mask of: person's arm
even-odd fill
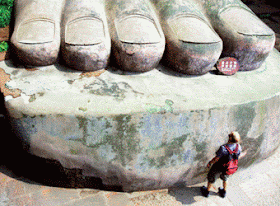
[[[244,158],[244,157],[247,153],[247,149],[246,151],[242,152],[244,151],[240,152],[242,153],[240,154],[238,159],[240,159]]]
[[[238,159],[240,159],[244,158],[244,157],[247,153],[248,149],[247,149],[244,151],[243,151],[241,146],[240,145],[239,143],[239,151],[240,151]]]
[[[209,162],[207,165],[208,168],[212,166],[210,165],[212,165],[218,161],[223,155],[224,154],[223,150],[223,146],[220,146],[219,150],[216,152],[216,156],[210,161]]]
[[[216,156],[210,161],[209,162],[207,165],[208,168],[215,163],[220,159],[220,158]]]

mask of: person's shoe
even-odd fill
[[[208,197],[209,196],[209,192],[205,186],[204,186],[200,188],[201,192],[204,197]]]
[[[219,195],[223,198],[226,196],[226,192],[223,188],[222,190],[219,186],[219,192],[218,190]]]

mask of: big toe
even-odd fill
[[[27,0],[18,0],[15,8],[16,18],[14,31],[11,40],[12,45],[19,60],[25,64],[35,66],[49,65],[55,63],[57,59],[59,51],[60,43],[60,16],[63,3],[63,0],[51,0],[47,2],[42,1],[42,2]]]

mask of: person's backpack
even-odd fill
[[[230,149],[226,144],[225,147],[228,151],[229,153],[228,160],[227,162],[223,164],[224,170],[225,168],[225,172],[227,175],[231,175],[233,174],[237,171],[238,167],[238,154],[237,156],[238,148],[238,144],[237,144],[235,149],[234,151],[230,150]]]

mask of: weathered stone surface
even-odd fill
[[[15,13],[17,17],[15,20],[15,24],[14,31],[15,31],[11,37],[11,41],[16,55],[20,61],[27,65],[37,66],[54,64],[57,60],[60,47],[60,33],[61,15],[63,7],[64,1],[65,0],[32,1],[34,0],[17,0],[15,6]]]
[[[158,1],[156,5],[160,15],[162,25],[166,39],[166,48],[164,58],[169,67],[184,74],[195,75],[204,74],[210,71],[217,61],[221,54],[223,48],[223,44],[221,39],[208,22],[207,18],[203,13],[197,2],[190,1],[166,0]]]
[[[80,70],[90,71],[99,70],[106,68],[108,63],[111,50],[111,41],[107,23],[107,19],[105,13],[105,9],[102,1],[89,1],[71,0],[66,1],[66,2],[63,14],[62,27],[62,43],[61,48],[64,60],[68,66],[75,69]]]
[[[210,22],[223,41],[223,56],[228,56],[236,58],[240,64],[240,70],[247,71],[259,68],[268,55],[271,50],[273,49],[275,41],[275,33],[261,21],[248,7],[238,0],[225,0],[221,1],[215,0],[205,1],[207,0],[201,0]]]
[[[15,4],[15,26],[11,41],[15,52],[18,60],[29,66],[51,65],[57,62],[60,50],[64,61],[68,66],[78,70],[93,71],[107,68],[110,56],[113,61],[112,65],[116,65],[124,71],[143,72],[149,71],[158,65],[161,59],[167,63],[170,68],[185,74],[194,75],[201,75],[210,71],[221,55],[236,58],[240,64],[240,69],[245,71],[259,68],[273,48],[275,41],[274,32],[269,28],[245,5],[239,0],[123,0],[117,0],[113,1],[99,0],[90,1],[86,0],[41,0],[37,1],[27,0],[18,0]]]
[[[152,5],[149,1],[145,0],[134,1],[130,0],[117,0],[108,2],[107,9],[109,14],[109,21],[112,43],[112,53],[113,57],[120,69],[125,71],[142,72],[148,71],[157,66],[163,55],[165,47],[165,38],[159,22],[156,13],[153,9]]]
[[[57,65],[29,70],[14,67],[9,61],[0,63],[1,73],[1,82],[6,81],[1,86],[1,91],[5,91],[5,101],[10,117],[13,126],[31,153],[39,156],[58,160],[66,168],[79,168],[83,170],[84,175],[101,177],[105,184],[120,185],[126,190],[137,190],[168,187],[178,183],[184,182],[188,185],[204,180],[205,166],[207,162],[213,155],[218,146],[226,142],[228,133],[233,130],[237,130],[241,134],[243,150],[247,152],[247,156],[240,160],[241,167],[247,167],[253,163],[269,156],[279,146],[280,90],[279,53],[275,50],[259,70],[248,72],[240,72],[233,76],[223,76],[210,73],[203,76],[190,78],[186,76],[168,72],[161,66],[147,73],[134,75],[108,70],[96,73],[70,72],[64,68]],[[19,91],[19,95],[12,97],[13,91]]]
[[[131,192],[127,193],[121,192],[114,192],[92,189],[68,189],[44,186],[34,182],[30,183],[29,179],[21,178],[12,178],[13,174],[1,165],[0,182],[0,206],[13,205],[63,205],[67,206],[72,205],[100,205],[104,206],[129,205],[158,205],[162,206],[201,205],[211,205],[215,206],[226,205],[258,205],[259,202],[262,205],[278,205],[280,194],[280,169],[280,148],[278,148],[272,156],[264,161],[245,170],[239,170],[233,177],[229,179],[229,184],[227,196],[225,198],[221,198],[217,195],[216,190],[212,190],[208,199],[201,196],[199,188],[206,183],[185,187],[177,187],[160,190],[144,191]],[[25,193],[16,192],[21,188],[24,188]],[[261,183],[262,185],[259,193],[256,189]],[[31,161],[30,164],[35,163]]]

